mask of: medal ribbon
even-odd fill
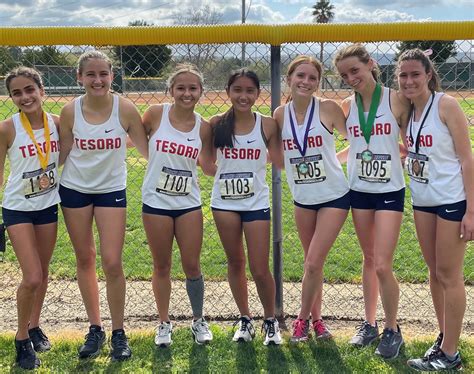
[[[293,120],[294,112],[293,114],[292,109],[294,110],[292,105],[289,106],[290,111],[289,115],[291,128],[293,136],[294,141],[299,151],[304,158],[306,152],[307,146],[307,140],[310,127],[313,118],[315,107],[315,101],[314,97],[313,97],[310,111],[304,135],[303,144],[303,146],[300,145],[298,137],[297,137],[295,125],[296,120],[296,116],[295,115],[295,120]]]
[[[44,137],[45,139],[45,154],[42,150],[35,138],[31,124],[28,118],[24,112],[20,112],[20,120],[23,127],[29,136],[36,148],[38,158],[42,169],[45,170],[47,169],[49,159],[50,151],[50,133],[49,129],[48,120],[45,112],[43,110]]]
[[[366,142],[369,146],[372,131],[375,119],[375,117],[380,100],[382,89],[380,84],[376,83],[375,89],[372,95],[371,102],[368,115],[366,120],[365,118],[362,97],[357,91],[355,94],[356,98],[356,102],[358,109],[358,114],[360,126]]]
[[[423,117],[416,137],[415,144],[415,153],[418,154],[420,146],[421,132],[422,129],[430,111],[432,107],[434,99],[434,91],[431,96],[431,100],[430,104]],[[415,113],[413,105],[412,106],[412,114],[410,120],[410,140],[413,144],[413,134],[412,136],[413,121]],[[426,110],[426,105],[425,108]]]

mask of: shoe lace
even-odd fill
[[[235,330],[235,326],[239,324],[240,322],[240,328],[239,328],[241,332],[246,332],[247,330],[250,334],[250,327],[251,321],[244,317],[241,317],[241,318],[233,323],[233,327]]]
[[[127,340],[124,334],[117,334],[111,337],[113,338],[111,339],[113,347],[116,349],[123,349],[127,348]]]
[[[99,334],[96,332],[89,332],[89,333],[85,335],[85,345],[91,344],[95,344],[99,342],[100,338]]]
[[[272,338],[275,334],[275,322],[272,320],[264,320],[264,324],[262,325],[262,329],[264,330],[268,337]]]
[[[364,321],[356,326],[356,331],[357,329],[356,336],[360,337],[364,337],[368,331],[370,327],[370,325],[366,322]]]
[[[313,324],[313,328],[315,329],[317,334],[320,335],[324,335],[326,332],[327,334],[327,329],[323,321],[321,320],[316,320]]]
[[[44,340],[48,340],[46,336],[40,327],[36,327],[38,328],[31,330],[29,334],[31,339],[31,335],[35,335],[34,336],[39,338],[44,341]]]
[[[194,329],[200,333],[208,333],[209,329],[207,322],[203,321],[198,321],[200,322],[195,322]]]
[[[305,321],[301,319],[298,319],[294,321],[293,325],[294,333],[293,331],[293,336],[300,337],[305,335],[305,331],[306,325]]]
[[[395,332],[391,329],[386,328],[383,331],[379,336],[381,337],[381,343],[384,344],[389,344],[389,343],[392,339],[393,335],[394,337]]]
[[[160,336],[165,336],[169,334],[170,330],[169,324],[162,323],[161,325],[160,323],[158,334]]]

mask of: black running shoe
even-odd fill
[[[362,347],[370,345],[374,341],[378,338],[379,332],[377,323],[373,327],[369,322],[365,321],[356,326],[357,333],[350,339],[350,344],[357,347]]]
[[[39,367],[41,363],[34,350],[32,342],[30,338],[23,340],[15,340],[16,354],[17,354],[16,359],[17,365],[21,368],[27,370],[31,370],[35,369]]]
[[[455,371],[462,370],[462,362],[459,353],[456,353],[455,358],[452,360],[448,359],[443,351],[440,348],[439,350],[432,352],[429,356],[415,359],[411,359],[407,361],[408,366],[416,370],[421,371]]]
[[[81,359],[92,358],[98,356],[106,338],[105,333],[100,326],[92,325],[89,329],[89,333],[85,336],[85,340],[84,344],[80,347],[79,352],[79,358]]]
[[[112,346],[111,355],[112,361],[121,361],[129,359],[131,357],[132,353],[130,348],[128,342],[124,329],[117,329],[112,332],[111,345]]]
[[[51,348],[51,344],[49,340],[40,327],[36,327],[28,330],[29,336],[33,344],[34,350],[37,352],[42,352],[49,351]]]
[[[379,355],[385,359],[392,359],[397,357],[399,353],[401,347],[404,343],[401,333],[400,327],[397,324],[397,331],[389,328],[384,329],[378,346],[375,352],[376,355]]]
[[[432,346],[426,351],[424,357],[427,357],[434,352],[440,349],[443,339],[443,334],[444,333],[440,332],[436,340]]]

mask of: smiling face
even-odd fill
[[[260,93],[260,91],[257,86],[255,82],[250,78],[246,76],[241,76],[236,78],[227,90],[227,93],[234,109],[234,110],[242,112],[251,111],[252,106],[254,105]]]
[[[201,83],[199,77],[192,73],[188,72],[180,73],[174,77],[172,85],[170,88],[170,93],[174,100],[174,102],[177,108],[188,109],[193,109],[199,100],[202,94],[202,90]]]
[[[372,72],[373,67],[374,69],[374,63],[372,59],[365,63],[355,56],[352,56],[342,59],[336,63],[336,67],[340,75],[344,82],[356,91],[361,92],[368,86],[373,86],[375,82]]]
[[[17,76],[10,81],[9,88],[9,92],[12,99],[14,103],[22,112],[29,113],[33,113],[38,111],[42,111],[42,99],[44,95],[44,89],[39,87],[37,83],[33,79],[22,76]]]
[[[398,82],[401,93],[410,100],[427,95],[430,91],[428,84],[432,77],[432,72],[427,73],[421,61],[417,60],[406,60],[399,63],[398,72]]]
[[[91,58],[86,60],[83,64],[82,70],[77,75],[77,79],[85,89],[87,94],[94,96],[104,96],[109,93],[112,84],[113,76],[109,63],[106,60],[98,58]]]
[[[311,96],[318,89],[320,78],[320,73],[312,63],[308,63],[304,62],[295,67],[291,74],[287,78],[287,82],[291,92],[291,96],[294,98],[299,97],[307,97]]]

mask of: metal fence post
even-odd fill
[[[283,317],[283,276],[282,272],[283,268],[282,257],[282,196],[281,171],[272,165],[272,202],[273,248],[273,269],[276,287],[275,304],[275,312],[277,317]],[[281,99],[281,50],[280,46],[271,46],[271,107],[272,113],[280,105]]]

